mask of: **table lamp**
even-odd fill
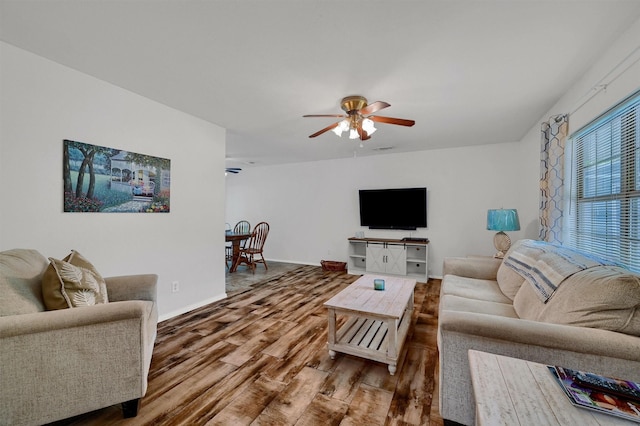
[[[520,230],[520,226],[517,211],[516,209],[489,209],[487,215],[487,230],[499,231],[494,235],[494,245],[497,251],[497,253],[493,256],[496,258],[503,258],[505,254],[509,249],[511,245],[511,241],[508,235],[503,231],[515,231]]]

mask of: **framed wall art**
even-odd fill
[[[63,155],[64,212],[143,213],[168,213],[170,209],[170,160],[113,148],[100,146],[64,139]]]

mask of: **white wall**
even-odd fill
[[[578,82],[543,117],[532,117],[532,127],[521,140],[512,143],[360,158],[278,166],[248,167],[240,174],[227,177],[226,221],[230,223],[246,218],[253,224],[260,220],[270,221],[272,229],[265,247],[265,255],[269,259],[315,264],[324,259],[347,261],[347,238],[364,229],[366,236],[407,237],[408,231],[372,231],[359,227],[357,190],[361,188],[428,186],[428,229],[415,232],[412,236],[427,236],[430,240],[430,276],[441,277],[443,257],[472,254],[489,255],[494,253],[492,240],[494,233],[486,230],[486,210],[490,208],[518,208],[522,231],[509,233],[512,240],[538,237],[540,123],[559,113],[570,113],[570,132],[574,131],[640,87],[640,62],[629,67],[637,55],[618,67],[619,63],[639,49],[640,19],[625,32]],[[594,94],[592,87],[603,82],[609,83],[606,90]]]
[[[106,276],[154,272],[159,275],[158,300],[160,316],[164,318],[205,302],[223,297],[225,292],[224,239],[224,177],[225,133],[224,129],[4,43],[0,43],[1,72],[0,189],[0,249],[35,248],[47,257],[63,258],[72,248],[80,251]],[[171,210],[170,214],[99,213],[95,214],[63,213],[62,150],[63,138],[171,159]],[[170,282],[180,281],[180,293],[170,293]]]
[[[327,161],[247,168],[239,174],[227,176],[227,221],[233,225],[238,219],[248,219],[253,225],[261,220],[269,221],[271,229],[265,248],[265,255],[269,259],[317,264],[323,259],[347,261],[347,239],[362,229],[368,237],[401,238],[407,236],[430,238],[430,276],[440,276],[443,257],[454,255],[492,255],[495,251],[492,240],[494,233],[486,230],[486,211],[490,208],[519,208],[520,188],[519,172],[519,143],[509,143],[467,148],[425,151],[407,154],[392,154]],[[428,190],[428,228],[412,232],[371,230],[359,226],[358,189],[407,187],[426,186]],[[535,212],[520,211],[523,227],[536,219]],[[512,239],[522,238],[523,231],[511,233]]]

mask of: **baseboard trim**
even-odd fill
[[[222,294],[199,302],[195,304],[189,305],[163,315],[159,316],[158,323],[186,313],[206,305],[225,299],[227,296],[226,292]]]
[[[266,258],[267,262],[273,261],[274,262],[286,263],[304,265],[317,266],[321,266],[319,262],[317,263],[313,263],[297,261],[290,260],[276,259]]]

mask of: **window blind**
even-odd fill
[[[620,263],[633,271],[640,272],[640,91],[633,95],[570,137],[571,153],[571,191],[566,245],[570,246]]]

